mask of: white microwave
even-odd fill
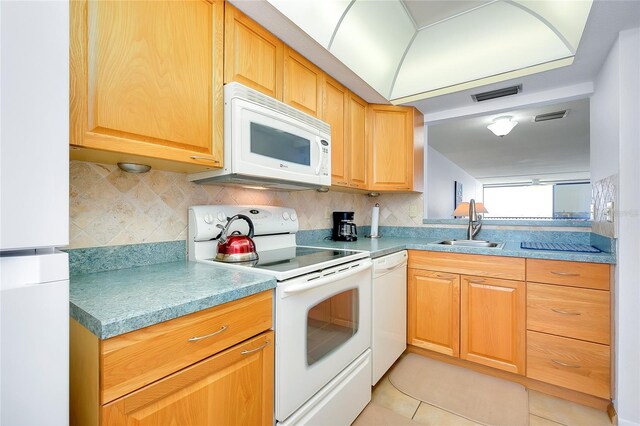
[[[224,168],[192,174],[188,178],[196,183],[232,184],[250,187],[260,187],[290,190],[328,187],[331,183],[331,151],[330,126],[326,123],[259,92],[235,82],[224,85]]]

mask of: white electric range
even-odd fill
[[[295,209],[264,206],[207,205],[189,208],[189,224],[188,247],[190,260],[272,275],[278,281],[274,296],[275,310],[276,359],[275,372],[275,418],[278,424],[350,424],[371,399],[371,262],[368,252],[301,246],[297,246],[295,235],[299,227]],[[242,213],[252,219],[255,232],[254,238],[259,258],[256,265],[215,262],[219,225],[226,225],[227,218]],[[234,221],[229,232],[238,231],[244,234],[248,233],[248,225],[243,221]]]

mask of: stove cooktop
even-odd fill
[[[254,265],[243,263],[235,264],[231,263],[217,262],[212,258],[204,260],[235,267],[251,268],[259,272],[268,273],[275,276],[279,280],[287,279],[296,276],[359,259],[368,257],[368,253],[359,251],[347,250],[339,250],[327,248],[321,248],[302,246],[284,248],[271,250],[264,250],[259,253],[259,258],[258,263]]]

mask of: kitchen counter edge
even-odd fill
[[[436,245],[432,243],[444,239],[418,239],[393,237],[388,239],[383,237],[379,239],[364,238],[354,242],[340,242],[325,240],[310,242],[304,245],[319,247],[368,251],[372,259],[403,250],[417,250],[443,252],[500,256],[540,259],[573,261],[578,262],[616,264],[616,257],[611,253],[589,253],[554,251],[530,250],[520,248],[520,242],[507,241],[503,249],[481,248],[473,248],[457,246]]]
[[[264,274],[250,273],[220,266],[209,265],[193,262],[181,261],[132,268],[76,275],[70,278],[70,316],[100,339],[106,339],[256,294],[276,287],[276,279]]]

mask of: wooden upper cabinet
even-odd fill
[[[82,149],[72,152],[76,158],[118,161],[137,160],[142,158],[181,163],[187,171],[222,165],[222,99],[223,1],[178,1],[73,1],[70,7],[70,144]]]
[[[414,108],[398,106],[371,104],[369,108],[370,130],[369,134],[371,151],[371,159],[369,163],[369,174],[370,180],[369,189],[373,190],[404,191],[413,191],[414,137]]]
[[[322,119],[331,125],[332,145],[332,185],[351,188],[367,189],[367,162],[368,145],[366,135],[366,113],[367,103],[327,75],[324,90],[324,102]]]
[[[408,344],[457,357],[459,353],[460,279],[460,275],[409,268],[408,273]]]
[[[332,185],[347,186],[348,155],[347,142],[348,137],[346,127],[348,119],[348,111],[349,101],[348,90],[335,80],[327,76],[326,78],[324,92],[324,100],[322,120],[331,125],[331,161]]]
[[[361,189],[367,189],[368,184],[367,167],[367,162],[369,158],[369,147],[367,142],[366,131],[367,122],[366,119],[367,103],[353,93],[349,92],[349,102],[347,126],[348,131],[347,136],[347,141],[348,153],[347,157],[348,161],[347,165],[349,186]]]
[[[322,117],[323,95],[323,91],[325,76],[324,72],[312,63],[291,48],[285,45],[284,52],[284,71],[283,94],[283,102],[301,111],[318,118]]]
[[[464,359],[492,367],[519,374],[525,374],[525,363],[526,353],[525,336],[526,304],[524,282],[472,276],[461,276],[461,332],[460,357]]]
[[[283,42],[230,4],[225,1],[225,26],[224,37],[225,45],[224,50],[225,54],[224,83],[235,81],[282,101],[283,61],[283,54],[284,46]]]
[[[270,331],[263,334],[151,384],[103,407],[101,415],[103,425],[126,426],[163,425],[167,424],[180,425],[260,425],[265,426],[273,424],[273,391],[274,333]]]

